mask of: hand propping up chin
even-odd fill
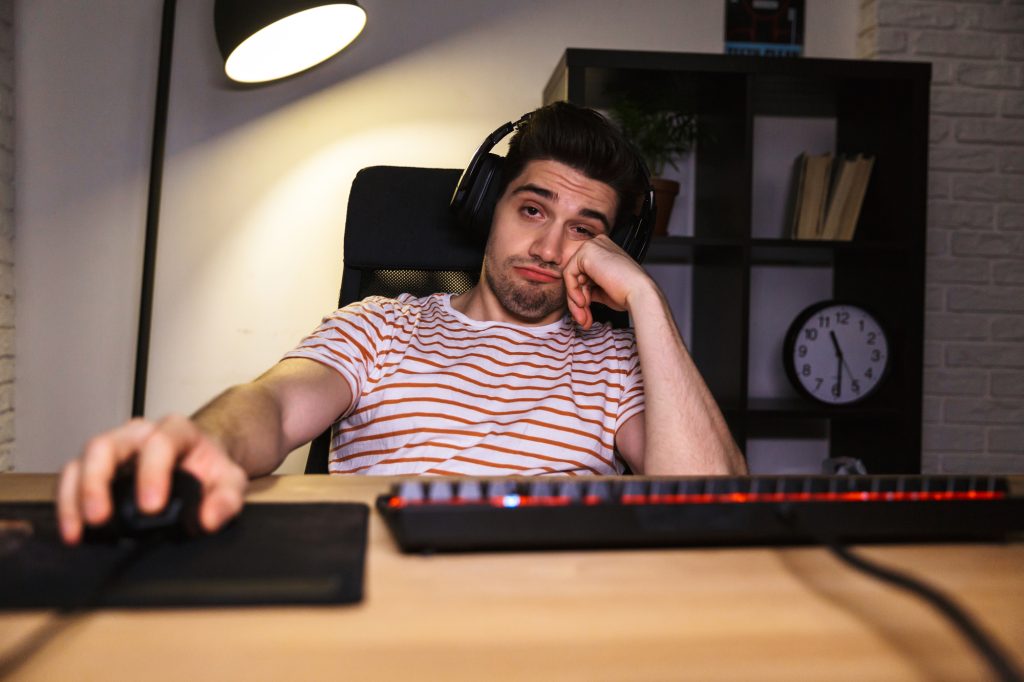
[[[563,276],[566,289],[568,310],[573,319],[585,329],[589,329],[593,323],[593,316],[590,307],[592,303],[597,302],[619,311],[629,311],[632,296],[642,288],[650,286],[652,282],[643,268],[606,235],[600,235],[582,244],[563,269]]]

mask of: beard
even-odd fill
[[[566,304],[566,296],[564,282],[539,283],[515,279],[513,268],[517,266],[529,266],[556,271],[542,262],[535,259],[510,257],[498,267],[494,261],[492,254],[488,251],[485,255],[484,264],[484,273],[487,283],[499,302],[508,312],[529,323],[539,322],[556,312],[565,310]]]

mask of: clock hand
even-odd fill
[[[844,356],[843,355],[836,336],[834,331],[830,331],[830,336],[837,355],[840,359]]]
[[[842,377],[842,370],[843,364],[842,356],[839,356],[837,364],[837,391],[836,396],[839,397],[841,396]]]
[[[842,368],[845,363],[841,349],[834,331],[830,331],[830,336],[837,355],[837,390],[836,397],[841,397],[842,381]]]

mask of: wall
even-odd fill
[[[13,0],[0,0],[0,473],[12,467],[12,455],[15,442],[14,418],[15,360],[14,352],[15,344],[14,312],[15,308],[14,265],[14,112],[13,108],[14,88],[14,63]]]
[[[22,437],[13,457],[17,471],[53,470],[75,453],[90,431],[122,421],[130,412],[133,356],[145,215],[146,179],[159,29],[159,3],[110,0],[70,3],[59,0],[17,0],[14,13],[16,81],[24,85],[15,104],[16,169],[16,286],[19,302],[16,312],[17,375],[20,379],[14,424]]]
[[[628,3],[611,0],[511,0],[499,4],[467,0],[363,0],[370,19],[364,35],[342,56],[300,77],[258,89],[230,87],[222,76],[212,28],[212,0],[179,2],[157,270],[148,413],[189,412],[225,386],[254,377],[303,336],[337,301],[346,195],[355,171],[369,164],[398,164],[461,167],[486,135],[499,124],[539,105],[544,84],[566,47],[722,52],[723,10],[722,0],[650,0]],[[17,470],[53,470],[73,454],[88,435],[121,421],[129,414],[147,164],[160,8],[158,0],[20,0],[15,14],[19,79],[18,120],[18,372],[32,379],[19,385]],[[855,1],[808,0],[807,56],[854,57],[858,6]]]
[[[924,468],[936,472],[1024,472],[1024,174],[1024,5],[1017,0],[966,2],[871,0],[862,3],[860,50],[864,57],[929,61],[933,64],[930,136],[924,427]]]

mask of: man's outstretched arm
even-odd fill
[[[289,452],[316,437],[350,406],[352,398],[348,385],[337,371],[318,362],[302,358],[290,358],[281,361],[254,381],[227,390],[195,413],[192,418],[199,428],[218,442],[223,450],[251,477],[269,474],[278,467]]]
[[[215,531],[240,511],[249,478],[273,472],[289,451],[316,436],[350,405],[352,397],[348,385],[336,371],[309,359],[286,359],[255,380],[227,390],[189,418],[175,414],[158,421],[135,419],[89,440],[79,457],[65,465],[57,489],[57,509],[62,538],[72,545],[80,540],[84,524],[93,525],[103,524],[112,512],[110,488],[118,466],[134,461],[137,469],[137,496],[142,511],[156,513],[167,503],[173,469],[180,465],[198,478],[204,490],[199,522],[208,531]]]
[[[645,390],[645,412],[622,425],[616,439],[616,446],[630,464],[644,474],[743,475],[747,470],[745,461],[729,431],[721,412],[680,337],[664,295],[641,267],[606,237],[600,237],[583,244],[564,271],[570,312],[576,321],[587,327],[592,323],[589,308],[590,302],[599,302],[619,310],[628,310],[633,321]]]

